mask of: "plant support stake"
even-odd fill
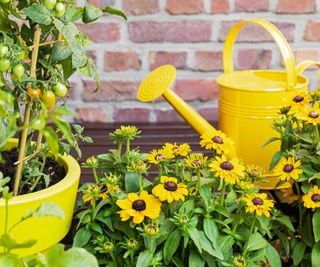
[[[28,101],[25,108],[24,121],[23,125],[23,129],[20,141],[19,148],[18,163],[15,174],[14,181],[14,196],[18,195],[20,181],[21,179],[22,172],[24,159],[25,155],[25,149],[27,138],[29,126],[30,118],[30,114],[32,103],[31,101]],[[36,30],[34,36],[33,47],[31,63],[30,74],[30,78],[35,78],[36,76],[36,68],[38,56],[39,46],[41,34],[41,28],[38,26],[36,26]]]

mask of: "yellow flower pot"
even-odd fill
[[[67,172],[65,178],[56,184],[46,189],[29,194],[19,196],[12,198],[9,202],[9,211],[8,230],[12,226],[24,216],[28,210],[34,210],[39,207],[42,203],[49,202],[53,202],[60,206],[63,211],[65,216],[64,220],[52,217],[34,218],[29,219],[18,226],[11,232],[13,237],[18,241],[21,242],[28,240],[37,240],[36,244],[30,248],[13,250],[14,253],[22,257],[24,256],[31,255],[49,248],[63,239],[70,229],[80,176],[80,167],[76,160],[70,156],[61,156],[57,159],[65,168]],[[1,198],[0,203],[0,235],[2,235],[4,230],[5,216],[5,202]],[[18,143],[16,139],[11,139],[8,145],[8,149],[16,147]]]

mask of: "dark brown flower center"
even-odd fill
[[[132,208],[137,211],[142,211],[146,209],[146,205],[145,201],[141,200],[137,200],[132,203]]]
[[[219,144],[223,144],[223,139],[219,136],[214,136],[212,140],[214,141],[212,142]]]
[[[311,198],[313,202],[320,202],[320,194],[313,194]]]
[[[252,201],[253,204],[256,205],[263,205],[264,203],[264,201],[259,197],[255,197]]]
[[[179,147],[178,146],[174,146],[176,147],[172,147],[174,148],[172,149],[174,152],[178,152],[179,151]]]
[[[319,113],[317,111],[313,110],[311,111],[310,112],[308,116],[311,118],[315,118],[314,119],[319,117]]]
[[[222,169],[230,171],[230,170],[234,169],[234,167],[231,162],[226,161],[222,163],[221,162],[220,166]]]
[[[198,160],[194,160],[193,163],[194,165],[199,166],[201,165],[201,160],[197,159]]]
[[[164,188],[168,191],[176,191],[177,189],[177,184],[175,182],[169,181],[171,182],[167,182],[164,184]]]
[[[164,160],[165,158],[166,157],[162,154],[157,154],[156,157],[157,160]]]
[[[292,164],[287,164],[283,167],[283,171],[287,173],[289,173],[293,171],[294,167]]]
[[[294,102],[298,103],[303,101],[304,99],[304,97],[300,95],[298,95],[294,97],[293,100]]]

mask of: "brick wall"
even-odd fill
[[[214,79],[222,73],[222,55],[223,43],[230,28],[237,20],[258,17],[273,21],[287,38],[293,50],[297,62],[306,59],[318,59],[320,50],[320,0],[116,0],[91,0],[94,5],[113,5],[126,11],[130,18],[126,24],[118,18],[106,16],[92,25],[79,25],[80,29],[89,35],[94,42],[90,47],[89,52],[94,58],[101,76],[101,90],[97,93],[92,93],[95,84],[86,78],[73,77],[72,81],[71,104],[76,113],[76,121],[122,122],[150,122],[177,121],[181,119],[166,102],[161,99],[153,103],[141,103],[136,100],[136,91],[140,81],[153,69],[163,64],[174,64],[178,70],[176,83],[172,87],[175,91],[206,118],[212,120],[217,119],[217,85]],[[235,65],[237,69],[260,68],[268,68],[279,69],[283,68],[279,52],[276,46],[264,31],[252,25],[247,25],[240,33],[234,53]],[[317,85],[316,70],[311,70],[305,74],[311,78],[313,88]]]

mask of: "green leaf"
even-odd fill
[[[293,258],[293,262],[295,266],[298,266],[303,259],[304,257],[306,246],[303,242],[299,242],[294,248],[292,258]]]
[[[226,252],[228,252],[232,247],[234,243],[234,240],[232,236],[222,236],[224,237],[220,237],[218,241],[218,244],[221,250],[221,251]]]
[[[50,25],[52,22],[51,16],[47,8],[46,8],[42,5],[38,4],[34,4],[30,6],[25,10],[27,16],[33,21],[40,24],[45,25]]]
[[[278,252],[272,245],[268,244],[265,248],[265,255],[269,263],[270,267],[281,267],[281,259]]]
[[[268,242],[262,237],[260,233],[253,233],[251,237],[248,244],[247,249],[249,251],[253,251],[261,249],[267,246],[268,244]]]
[[[203,267],[205,264],[205,262],[199,254],[194,251],[196,250],[191,250],[189,257],[189,267]]]
[[[320,210],[318,209],[317,209],[312,218],[312,221],[313,231],[316,244],[320,239]]]
[[[218,244],[217,242],[219,235],[218,228],[216,224],[213,219],[209,218],[204,218],[204,231],[207,237],[208,237],[212,244],[214,248],[218,248]]]
[[[273,156],[269,169],[270,170],[272,170],[278,163],[282,157],[284,153],[281,151],[277,151]]]
[[[84,8],[84,12],[83,17],[82,19],[85,24],[90,23],[96,20],[102,16],[103,15],[103,11],[99,8],[96,8],[96,7],[92,5],[87,3]]]
[[[9,254],[0,257],[0,267],[23,267],[23,265],[19,259],[19,258],[11,254]]]
[[[283,248],[284,248],[285,254],[287,256],[289,256],[290,250],[290,244],[288,239],[286,235],[278,231],[276,233],[280,240]]]
[[[269,144],[275,141],[280,140],[282,140],[278,137],[273,137],[271,138],[265,142],[262,146],[263,147],[265,147]]]
[[[127,16],[123,11],[109,7],[107,7],[101,10],[106,13],[108,13],[114,15],[120,16],[121,17],[127,21]]]
[[[43,217],[47,216],[52,217],[57,217],[61,219],[63,219],[65,218],[64,211],[56,204],[52,202],[47,202],[42,204],[33,212],[32,213],[33,217]]]
[[[92,232],[88,229],[84,227],[82,228],[81,228],[77,231],[73,241],[73,246],[76,247],[82,247],[86,245],[89,241],[92,235]]]
[[[141,267],[145,267],[149,266],[149,265],[151,262],[153,257],[153,253],[149,250],[147,250],[143,251],[143,252],[139,254],[138,259],[136,265],[137,266]]]
[[[139,190],[139,179],[138,174],[134,172],[130,172],[125,174],[125,186],[126,190],[128,193],[133,192],[138,192]]]
[[[27,240],[23,242],[18,242],[9,234],[3,234],[0,238],[0,247],[2,247],[6,248],[9,252],[14,249],[30,248],[31,247],[36,244],[37,241],[35,240]]]
[[[200,253],[202,253],[202,249],[200,241],[200,236],[199,231],[195,228],[190,228],[192,229],[188,229],[188,234],[189,232],[190,238],[191,238],[198,249]]]
[[[225,200],[226,205],[229,206],[234,205],[235,201],[236,203],[237,196],[236,192],[234,190],[230,190],[227,195],[226,199]]]
[[[178,248],[180,243],[181,235],[180,231],[177,229],[171,233],[165,243],[163,251],[165,263],[168,264]]]
[[[50,57],[50,61],[53,62],[58,62],[62,61],[66,59],[71,55],[72,51],[69,46],[64,43],[66,42],[58,42],[53,45],[53,48]]]
[[[218,260],[223,260],[224,258],[224,257],[221,251],[213,248],[212,244],[210,242],[205,235],[204,232],[200,231],[199,230],[200,239],[200,243],[203,250],[214,257],[220,259]]]
[[[55,155],[57,155],[59,151],[59,138],[56,132],[51,127],[47,127],[42,130],[42,132],[44,137],[49,147],[51,152]]]
[[[277,217],[273,219],[276,221],[278,221],[286,226],[290,231],[295,232],[294,226],[293,226],[291,221],[289,217],[287,216],[280,216],[282,217]]]
[[[316,267],[320,266],[320,243],[316,243],[313,247],[312,249],[311,258],[312,267]]]
[[[65,13],[64,18],[66,22],[75,22],[79,20],[83,15],[83,8],[79,7],[72,7],[68,6],[66,9]]]
[[[212,195],[211,188],[210,189],[209,185],[204,185],[200,187],[199,192],[200,195],[204,202],[206,207],[210,206],[209,205],[210,200]]]

